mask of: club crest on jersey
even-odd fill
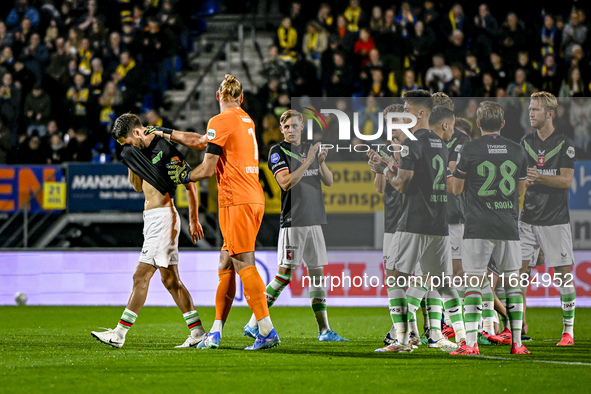
[[[571,146],[570,148],[569,146],[566,152],[567,156],[572,159],[573,158],[575,157],[575,151],[574,147]]]
[[[545,162],[545,155],[538,155],[537,167],[538,166],[544,166]]]
[[[289,260],[294,260],[294,250],[288,250],[290,249],[286,250],[286,259]]]
[[[409,150],[408,146],[402,145],[401,144],[401,149],[400,153],[401,157],[405,157],[408,156],[409,152]]]
[[[455,152],[460,152],[461,148],[462,148],[462,144],[458,144],[455,148],[455,150],[454,148]]]
[[[209,129],[206,134],[208,140],[213,140],[216,136],[216,131],[213,129]]]
[[[279,157],[278,153],[274,153],[271,157],[271,161],[273,164],[277,163],[280,159],[280,155]]]

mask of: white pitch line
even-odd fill
[[[591,363],[575,362],[554,361],[550,360],[542,360],[523,358],[509,358],[492,356],[480,355],[476,358],[482,358],[494,360],[513,361],[522,361],[542,363],[558,364],[567,365],[590,366],[591,366]]]

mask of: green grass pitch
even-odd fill
[[[456,357],[422,346],[411,354],[375,354],[374,349],[383,346],[381,341],[390,326],[387,308],[328,308],[333,330],[352,341],[344,343],[318,343],[315,319],[310,308],[271,308],[271,316],[282,341],[279,347],[256,352],[242,351],[254,341],[242,335],[242,328],[251,313],[247,308],[233,308],[219,350],[175,349],[189,333],[177,308],[146,307],[142,310],[122,349],[112,349],[91,337],[90,331],[115,325],[122,312],[122,307],[0,307],[0,392],[67,392],[71,393],[158,392],[177,393],[196,392],[383,392],[533,392],[589,392],[591,388],[591,309],[580,308],[576,311],[575,346],[570,348],[555,347],[561,333],[561,312],[559,308],[532,308],[528,310],[528,321],[533,342],[526,343],[533,354],[529,356],[510,356],[508,346],[481,346],[482,357]],[[197,308],[207,329],[214,319],[214,308]]]

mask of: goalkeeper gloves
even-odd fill
[[[173,132],[173,129],[171,129],[155,126],[147,126],[144,132],[145,135],[149,135],[153,133],[170,141],[172,132]]]
[[[168,174],[172,181],[176,184],[187,184],[191,182],[190,175],[192,168],[190,165],[184,161],[173,161],[165,166],[168,168]]]

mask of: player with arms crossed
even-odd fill
[[[527,354],[531,353],[521,344],[521,335],[523,308],[523,299],[520,286],[519,271],[521,266],[518,224],[518,197],[524,192],[527,175],[527,168],[524,149],[517,144],[500,136],[500,131],[504,126],[504,112],[500,104],[490,101],[482,101],[477,111],[477,125],[481,130],[482,138],[464,144],[456,161],[452,190],[454,194],[459,195],[465,190],[465,223],[462,252],[462,267],[467,277],[466,290],[464,301],[465,314],[466,342],[452,355],[480,355],[477,342],[483,302],[482,291],[486,277],[489,261],[492,255],[498,269],[504,275],[503,282],[508,300],[507,311],[511,322],[513,342],[510,354]]]
[[[529,109],[530,122],[535,131],[523,137],[521,143],[525,149],[528,166],[528,187],[525,193],[524,205],[519,224],[522,259],[522,273],[526,272],[538,248],[542,250],[549,264],[554,270],[555,274],[554,278],[560,289],[563,315],[563,335],[557,346],[574,346],[575,287],[571,271],[574,260],[568,201],[568,192],[574,176],[575,150],[572,140],[554,127],[553,121],[558,105],[556,97],[547,92],[537,92],[532,94]]]
[[[195,347],[205,338],[205,333],[189,292],[181,281],[178,270],[178,241],[180,230],[180,219],[171,196],[175,194],[176,186],[168,177],[166,164],[181,159],[182,155],[171,143],[154,134],[146,135],[146,129],[136,115],[125,114],[116,119],[111,133],[113,138],[124,146],[122,153],[122,160],[129,170],[129,179],[135,191],[145,193],[144,218],[144,242],[138,265],[133,276],[133,290],[125,310],[116,328],[101,332],[90,333],[98,340],[113,347],[119,348],[123,346],[127,332],[135,322],[146,300],[149,283],[156,270],[160,271],[162,282],[167,289],[182,312],[191,333],[185,342],[178,347]],[[190,223],[189,232],[194,244],[203,237],[203,231],[198,219],[198,195],[194,184],[186,186]]]
[[[301,265],[303,259],[308,269],[310,302],[316,318],[319,330],[318,341],[347,341],[330,329],[327,314],[326,294],[324,287],[324,266],[328,263],[324,237],[321,226],[327,223],[321,182],[330,187],[333,182],[332,173],[326,164],[327,150],[322,148],[319,153],[320,141],[314,145],[301,141],[301,134],[304,127],[302,114],[294,110],[288,110],[280,116],[280,128],[285,140],[270,149],[268,163],[269,167],[282,190],[281,196],[282,206],[278,250],[278,274],[266,287],[268,307],[272,306],[282,292],[291,282],[293,270]],[[255,338],[259,331],[256,318],[253,314],[250,320],[243,330],[245,335]]]
[[[212,118],[208,124],[206,137],[208,141],[203,163],[194,169],[185,163],[169,164],[169,174],[174,181],[185,184],[209,178],[216,172],[218,186],[219,224],[224,239],[218,271],[219,281],[216,297],[216,317],[212,327],[205,340],[197,347],[204,348],[219,348],[223,327],[231,308],[236,290],[235,274],[238,273],[244,286],[244,296],[257,321],[259,332],[253,345],[245,349],[254,350],[276,346],[281,342],[271,322],[265,291],[265,286],[256,268],[254,252],[256,239],[264,212],[265,199],[258,175],[259,170],[258,153],[254,122],[240,106],[243,100],[242,84],[233,75],[226,75],[216,94],[221,113]],[[191,148],[198,148],[203,142],[202,137],[196,134],[173,131],[170,135],[171,140]]]
[[[391,318],[396,329],[396,342],[375,351],[380,352],[411,352],[413,346],[409,344],[408,315],[414,315],[428,290],[426,284],[400,281],[401,277],[408,278],[419,262],[423,274],[429,276],[447,277],[447,281],[437,288],[443,298],[445,307],[450,310],[450,317],[458,338],[464,339],[464,332],[460,299],[455,289],[450,286],[449,276],[452,272],[447,220],[447,200],[446,173],[448,157],[447,147],[441,136],[429,131],[429,118],[431,114],[433,100],[428,91],[416,90],[405,93],[404,98],[404,111],[416,116],[417,122],[412,131],[416,140],[408,138],[403,141],[400,154],[401,160],[399,169],[386,159],[388,170],[384,170],[386,163],[376,166],[377,171],[383,170],[386,178],[397,191],[404,193],[402,213],[388,253],[389,259],[385,265]],[[408,284],[408,290],[405,295],[404,284]],[[446,338],[437,338],[450,344]]]

